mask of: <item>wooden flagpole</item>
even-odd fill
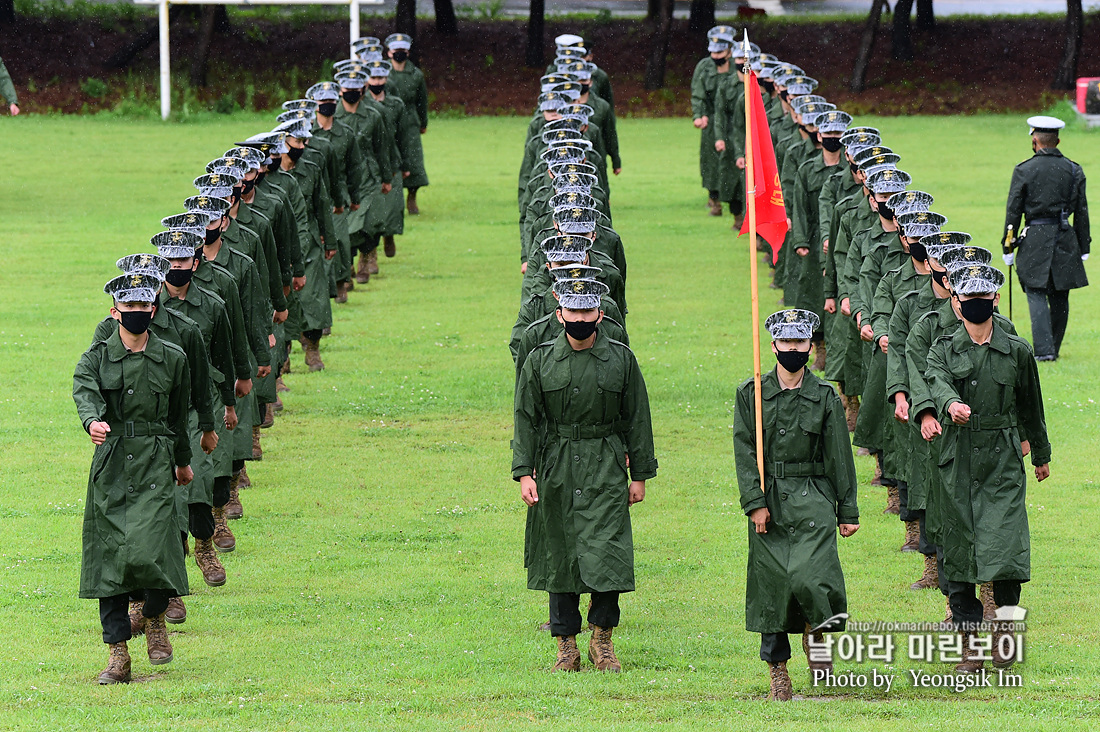
[[[751,116],[752,100],[745,98],[745,128],[746,132],[745,157],[746,199],[749,234],[751,305],[755,406],[755,420],[756,454],[761,490],[765,490],[764,454],[762,412],[761,377],[761,348],[759,326],[759,308],[757,234],[752,120]],[[750,48],[746,30],[744,31],[743,50],[746,60],[744,68],[747,94],[749,77],[753,73],[749,62],[750,56]]]

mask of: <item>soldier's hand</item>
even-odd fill
[[[623,168],[619,167],[617,168],[613,168],[613,174],[617,176],[621,174]]]
[[[704,129],[709,125],[709,120],[707,116],[703,116],[692,121],[695,128],[700,129]]]
[[[888,336],[883,335],[879,340],[878,344],[883,353],[886,354],[888,353],[889,340]]]
[[[324,256],[325,260],[329,260],[333,259],[336,254],[336,249],[326,249],[324,252]]]
[[[867,342],[873,341],[874,337],[874,332],[870,324],[861,326],[860,335],[861,339]]]
[[[211,454],[216,448],[219,441],[219,437],[215,431],[204,431],[200,440],[200,446],[205,454]]]
[[[830,239],[825,239],[822,245],[822,249],[823,253],[827,254],[829,250]]]
[[[715,140],[715,147],[716,151],[721,153],[726,151],[726,144],[724,140]]]
[[[939,421],[935,418],[931,412],[925,412],[921,419],[921,426],[920,428],[923,439],[930,442],[937,436],[942,433],[942,427]]]
[[[274,334],[270,334],[268,337],[269,348],[274,348],[277,342],[276,338]]]
[[[895,397],[895,405],[894,416],[899,422],[908,423],[909,419],[909,404],[904,394],[898,393]]]
[[[521,265],[521,273],[524,274],[526,273],[528,264],[527,262],[523,262]]]
[[[809,252],[809,248],[805,246],[799,246],[801,247],[796,247],[795,251],[798,256],[803,257],[807,256]]]
[[[968,423],[971,413],[971,408],[967,405],[961,402],[955,402],[948,408],[948,412],[951,417],[953,422],[958,425],[963,425]]]
[[[628,491],[628,496],[629,506],[644,501],[645,495],[645,481],[631,481]]]
[[[770,513],[766,507],[761,507],[750,512],[749,517],[754,525],[755,532],[759,534],[767,534],[766,524],[770,519]]]
[[[1026,457],[1030,453],[1031,449],[1030,442],[1027,440],[1022,440],[1021,445],[1022,455]]]
[[[103,444],[107,435],[112,430],[107,422],[99,421],[94,421],[89,424],[89,434],[92,442],[97,446]]]
[[[252,389],[252,378],[247,379],[236,379],[234,387],[236,396],[239,398],[249,395]]]
[[[300,277],[292,277],[292,286],[295,291],[299,291],[303,289],[306,283],[306,276]]]
[[[266,378],[271,372],[271,366],[259,366],[257,370],[257,378]]]
[[[1003,253],[1002,258],[1006,266],[1013,267],[1015,254],[1010,252],[1008,253]]]
[[[356,211],[360,209],[360,204],[356,203],[352,203],[350,206],[350,210],[352,211]]]
[[[839,529],[841,536],[846,538],[851,536],[859,530],[859,524],[839,524]]]
[[[743,157],[738,157],[735,162],[736,167],[740,169],[744,169],[746,165],[745,158]]]
[[[9,111],[12,117],[18,116],[20,112],[20,108],[14,103],[9,105]]]
[[[283,309],[285,310],[275,311],[273,315],[273,322],[278,323],[282,323],[286,321],[288,317],[288,309]]]
[[[224,420],[223,420],[226,427],[229,431],[235,430],[238,424],[238,419],[236,414],[235,407],[227,407],[225,409]]]
[[[194,474],[192,469],[189,465],[175,468],[176,484],[179,486],[185,486],[192,482],[194,478]]]
[[[425,127],[421,127],[420,129],[419,127],[419,132],[421,135],[426,134],[427,128]]]
[[[392,189],[392,183],[381,183],[381,192],[384,194],[388,194]]]
[[[849,317],[851,316],[850,303],[850,298],[843,298],[840,303],[840,310],[842,314]]]
[[[334,206],[333,211],[333,213],[338,215],[343,213],[345,207],[341,206]]]
[[[825,312],[831,313],[835,313],[837,309],[836,304],[836,300],[833,298],[826,298],[824,305]]]
[[[402,173],[402,177],[405,178],[409,177],[411,175],[411,171],[403,171]]]
[[[283,293],[284,297],[289,296],[291,289],[289,286],[285,286],[284,288],[283,286]]]
[[[1050,474],[1049,464],[1043,464],[1035,467],[1035,474],[1037,481],[1041,482],[1048,478]]]
[[[537,489],[537,485],[533,477],[529,476],[520,477],[521,497],[525,504],[530,507],[535,505],[539,499]]]

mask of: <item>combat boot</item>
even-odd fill
[[[259,427],[263,429],[268,429],[273,426],[275,413],[274,404],[270,402],[264,405],[264,418]]]
[[[945,598],[945,617],[942,623],[943,630],[950,630],[953,626],[953,613],[951,608],[949,599]]]
[[[992,664],[995,668],[1004,669],[1011,667],[1015,661],[1017,639],[1013,639],[1013,642],[1005,643],[1004,638],[1013,636],[1015,628],[1015,622],[1011,621],[995,621],[992,636]]]
[[[906,521],[905,524],[906,531],[905,536],[905,541],[899,550],[902,552],[915,552],[919,550],[919,521]]]
[[[230,482],[230,494],[229,501],[224,505],[225,515],[227,520],[237,520],[243,517],[243,506],[239,497],[240,486],[244,472],[242,468],[241,472],[231,477]]]
[[[173,660],[173,653],[165,622],[165,613],[161,614],[155,617],[146,619],[147,654],[152,665],[161,665],[169,663]]]
[[[708,197],[707,206],[710,216],[719,217],[723,216],[723,211],[721,203],[716,199]]]
[[[134,601],[130,603],[129,612],[129,617],[131,633],[131,637],[136,637],[144,634],[145,630],[145,619],[142,613],[144,602],[140,601]]]
[[[821,661],[812,660],[810,643],[811,639],[814,645],[820,647],[824,645],[823,633],[819,632],[812,632],[810,625],[806,622],[803,635],[802,646],[807,659],[808,666],[811,671],[820,670],[826,670],[831,676],[833,669],[833,665],[831,660]]]
[[[875,470],[874,475],[870,483],[871,486],[880,486],[884,485],[882,467],[877,455],[872,455],[875,460]]]
[[[388,258],[394,257],[396,253],[396,248],[395,237],[392,235],[385,235],[383,238],[383,244],[385,256]]]
[[[860,410],[860,401],[858,395],[848,396],[845,406],[845,412],[847,425],[849,433],[854,433]]]
[[[252,430],[252,459],[256,461],[262,460],[263,454],[262,448],[260,443],[261,437],[261,427],[257,425],[253,425]]]
[[[588,656],[589,661],[594,664],[597,670],[617,673],[621,671],[621,665],[615,653],[612,640],[613,628],[607,628],[594,625],[590,625],[592,634],[589,645]]]
[[[347,293],[348,293],[347,283],[338,281],[336,291],[335,302],[339,304],[347,303],[348,299]]]
[[[355,275],[356,283],[365,284],[369,281],[370,274],[368,270],[368,254],[360,252],[357,269]]]
[[[406,204],[408,213],[414,216],[419,215],[420,212],[417,204],[416,195],[416,189],[414,188],[408,190]]]
[[[368,257],[368,269],[371,275],[379,274],[379,267],[377,261],[377,248],[371,250]]]
[[[276,378],[276,389],[277,393],[287,392],[290,391],[289,387],[285,384],[281,375]]]
[[[319,353],[319,342],[308,338],[302,334],[301,339],[305,356],[305,361],[310,372],[316,372],[324,369],[324,365]]]
[[[897,485],[887,485],[887,504],[883,511],[884,514],[900,515],[900,494]],[[881,476],[881,471],[877,471],[877,475]]]
[[[938,569],[935,555],[925,555],[924,558],[925,565],[922,577],[910,585],[910,590],[917,590],[938,588]]]
[[[182,624],[186,622],[186,608],[181,597],[172,597],[169,601],[165,616],[165,621],[170,624]]]
[[[130,682],[132,678],[131,669],[131,661],[126,641],[109,644],[109,661],[107,666],[98,677],[98,684],[103,685],[109,685]]]
[[[815,343],[815,357],[811,369],[813,371],[824,371],[826,363],[827,349],[823,340],[819,342]]]
[[[217,555],[213,541],[209,539],[196,539],[195,553],[195,561],[203,576],[204,582],[211,587],[218,587],[224,585],[227,579],[226,572]]]
[[[993,621],[996,617],[997,605],[994,598],[992,581],[980,584],[979,597],[983,607],[983,619],[987,621]]]
[[[231,478],[231,493],[233,486],[233,481],[235,476],[237,483],[237,487],[240,489],[248,488],[252,486],[249,476],[248,477],[246,467],[242,467],[241,471]]]
[[[971,674],[980,672],[984,666],[984,661],[980,656],[980,650],[972,648],[972,640],[975,634],[972,632],[962,632],[962,661],[955,666],[955,671],[959,673]]]
[[[212,540],[215,548],[221,552],[231,552],[235,550],[235,538],[231,530],[229,529],[224,506],[212,508],[213,516],[215,520],[215,530]],[[196,545],[196,553],[199,551]]]
[[[790,701],[793,697],[793,686],[786,667],[786,662],[782,662],[774,663],[768,662],[770,677],[770,692],[767,698],[770,701]]]
[[[558,644],[558,650],[555,665],[551,668],[552,672],[557,672],[561,671],[570,672],[578,672],[580,669],[580,663],[581,659],[575,636],[560,636],[557,638]]]

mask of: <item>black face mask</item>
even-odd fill
[[[884,202],[876,200],[879,215],[888,221],[894,220],[894,211]]]
[[[711,57],[712,62],[714,63],[716,67],[720,67],[725,66],[729,62],[729,58],[716,59],[713,57]]]
[[[799,130],[800,130],[808,135],[812,138],[814,137],[814,133],[811,133],[804,124],[799,123],[798,126]]]
[[[930,267],[931,275],[935,281],[942,289],[946,290],[948,289],[947,278],[948,272],[945,270],[940,270]]]
[[[964,301],[960,300],[960,311],[964,319],[973,324],[981,324],[986,322],[992,317],[994,310],[994,299],[972,299]]]
[[[205,229],[205,245],[212,245],[220,239],[222,233],[220,227],[215,229]]]
[[[288,151],[288,156],[291,161],[296,162],[302,157],[305,151],[304,147],[300,148],[290,147]]]
[[[858,166],[853,162],[849,162],[849,166],[850,170],[853,175],[858,172]]]
[[[586,340],[596,332],[597,326],[597,322],[577,321],[564,321],[564,328],[567,335],[578,341],[582,341]]]
[[[774,82],[767,80],[761,80],[761,84],[766,92],[770,95],[770,94],[774,94],[775,87]]]
[[[404,50],[394,50],[393,53],[393,60],[398,63],[403,63],[408,60],[409,56],[408,51]]]
[[[336,102],[323,102],[318,105],[318,113],[323,116],[332,117],[336,111]]]
[[[193,274],[193,270],[189,269],[169,269],[165,276],[166,282],[174,287],[182,287],[188,285],[192,279]]]
[[[265,177],[267,173],[266,171],[259,171],[254,181],[254,186],[258,185],[262,182]]]
[[[579,84],[581,91],[582,95],[589,93],[591,88],[591,82],[584,84]]]
[[[279,169],[281,165],[281,156],[275,156],[271,158],[271,162],[268,166],[269,172],[274,171]]]
[[[913,259],[922,262],[926,261],[928,257],[927,250],[924,244],[919,241],[909,244],[909,252]]]
[[[342,99],[350,105],[354,105],[358,103],[362,96],[361,90],[355,89],[353,90],[347,90],[342,93]]]
[[[239,201],[242,195],[242,186],[237,186],[232,189],[231,198],[231,204],[235,204]]]
[[[833,137],[822,137],[822,144],[825,150],[831,153],[838,152],[842,147],[842,145],[839,138]]]
[[[382,94],[385,90],[385,83],[379,85],[369,84],[368,87],[373,95],[377,95]]]
[[[256,184],[260,179],[259,174],[256,179],[250,180],[244,180],[242,186],[241,197],[246,196],[250,194],[254,189]]]
[[[141,335],[147,331],[153,315],[153,311],[120,311],[121,326],[128,332],[133,335]]]
[[[789,97],[789,93],[785,90],[781,90],[780,92],[779,90],[779,96],[783,101],[787,101]]]
[[[795,351],[787,351],[777,350],[776,354],[777,362],[785,369],[789,372],[795,373],[805,367],[808,362],[809,352]]]

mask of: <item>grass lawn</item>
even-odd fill
[[[306,375],[297,349],[284,412],[264,438],[265,460],[251,464],[236,552],[224,557],[230,583],[210,590],[192,563],[188,622],[174,628],[175,662],[152,670],[141,639],[131,643],[136,684],[101,688],[93,682],[106,661],[95,603],[77,599],[81,522],[91,450],[70,397],[72,369],[110,303],[101,291],[117,257],[145,249],[162,216],[178,212],[202,166],[244,136],[272,126],[271,117],[240,116],[189,124],[39,117],[3,120],[7,177],[0,190],[5,255],[0,287],[0,730],[253,730],[485,729],[798,728],[873,730],[927,728],[1088,729],[1100,724],[1098,493],[1096,443],[1100,422],[1095,396],[1100,304],[1096,286],[1073,293],[1069,332],[1061,361],[1040,368],[1053,451],[1052,476],[1029,495],[1034,578],[1023,590],[1031,624],[1021,689],[956,692],[913,688],[901,677],[893,690],[813,691],[799,649],[790,663],[795,686],[814,700],[780,706],[765,704],[766,668],[743,618],[746,521],[736,501],[731,434],[734,389],[751,371],[747,245],[732,238],[729,217],[708,218],[697,174],[698,132],[682,119],[620,122],[625,171],[613,184],[613,215],[630,256],[630,335],[648,384],[661,470],[633,514],[639,591],[623,597],[623,625],[615,636],[624,674],[550,675],[554,643],[535,628],[546,616],[545,595],[526,590],[522,556],[524,508],[510,476],[513,367],[506,347],[520,292],[515,187],[525,120],[493,118],[438,120],[424,138],[431,182],[384,272],[335,309],[334,337],[324,339],[325,372]],[[996,250],[1012,166],[1030,154],[1024,120],[1005,117],[859,119],[879,126],[909,172],[956,228]],[[884,492],[867,486],[873,465],[860,457],[862,531],[841,543],[852,617],[862,620],[939,620],[943,596],[907,590],[919,575],[920,559],[898,553],[904,530],[896,517],[882,515]],[[1067,132],[1063,150],[1090,171],[1100,171],[1099,137]],[[1030,334],[1025,298],[1017,288],[1014,314],[1021,334]],[[941,664],[913,664],[900,656],[892,672],[950,670]],[[762,317],[776,308],[762,268]],[[840,664],[837,670],[871,671],[871,665]]]

